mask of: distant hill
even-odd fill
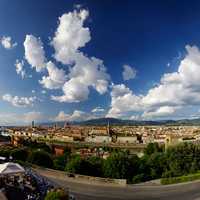
[[[170,125],[174,126],[179,125],[200,125],[200,118],[196,119],[191,119],[173,120],[167,120],[149,121],[144,121],[130,120],[126,120],[114,118],[96,118],[98,119],[93,119],[84,121],[76,122],[78,121],[70,122],[70,124],[77,125],[81,125],[100,126],[104,126],[108,124],[109,121],[110,125],[132,125]],[[38,125],[54,126],[52,125],[56,124],[59,126],[64,126],[65,122],[48,122],[46,123],[41,123]]]
[[[114,118],[99,118],[95,119],[92,119],[84,121],[76,122],[78,121],[70,122],[70,124],[77,125],[82,125],[99,126],[104,126],[108,124],[109,121],[110,125],[131,125],[167,125],[180,125],[181,122],[172,120],[153,121],[144,121],[130,120],[126,120]],[[46,123],[41,123],[38,125],[52,126],[55,124],[57,124],[59,126],[64,126],[65,122],[48,122]],[[190,122],[187,122],[183,121],[184,124]],[[199,119],[199,123],[200,125],[200,121]]]
[[[112,118],[100,118],[96,119],[93,119],[85,121],[79,122],[79,124],[86,125],[107,125],[108,123],[108,122],[112,125],[157,125],[161,124],[160,122],[156,121],[141,121],[131,120],[127,120]]]

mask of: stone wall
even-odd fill
[[[116,179],[104,178],[88,176],[81,175],[75,174],[71,174],[66,172],[55,170],[44,168],[36,166],[34,166],[33,169],[35,171],[39,174],[48,178],[53,178],[59,180],[63,180],[75,182],[85,183],[90,184],[111,185],[126,186],[127,184],[127,183],[126,179]]]

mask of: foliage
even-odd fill
[[[67,200],[68,199],[68,195],[62,190],[58,190],[56,191],[52,191],[48,192],[44,200]]]
[[[91,157],[86,160],[89,162],[89,166],[90,174],[91,176],[102,177],[103,175],[103,168],[102,170],[104,160],[101,158],[94,156]]]
[[[163,151],[163,147],[161,145],[160,147],[158,143],[149,143],[145,149],[144,152],[144,154],[149,155],[150,155],[157,152],[162,152]]]
[[[116,153],[114,152],[105,160],[103,168],[105,177],[121,179],[124,179],[131,180],[134,175],[136,175],[137,172],[139,167],[139,160],[137,156],[129,156],[126,152],[122,152]]]
[[[7,146],[0,149],[0,155],[8,158],[11,154],[15,161],[24,163],[28,162],[45,167],[61,170],[65,170],[72,173],[92,176],[113,178],[120,179],[127,179],[128,183],[136,183],[161,178],[165,182],[182,181],[186,179],[190,179],[191,177],[185,179],[185,175],[197,173],[200,169],[200,144],[184,143],[170,147],[165,151],[156,143],[150,143],[145,150],[144,155],[140,159],[135,155],[130,155],[130,152],[126,151],[121,151],[118,149],[109,149],[111,152],[110,156],[105,160],[99,157],[94,156],[85,158],[81,158],[80,156],[71,154],[71,150],[66,148],[63,155],[54,157],[54,160],[50,153],[51,151],[47,145],[28,141],[26,145],[30,144],[30,147],[20,148],[19,149]],[[179,177],[177,179],[171,177]],[[37,145],[33,147],[35,143]]]
[[[54,168],[58,170],[64,170],[67,162],[68,158],[67,154],[63,154],[65,155],[62,155],[55,157],[53,161],[54,165]]]
[[[174,177],[164,178],[161,179],[161,183],[164,185],[169,184],[173,184],[178,183],[191,181],[195,180],[200,179],[200,173],[195,173],[197,174],[192,174],[178,177]]]
[[[28,161],[34,164],[45,167],[50,168],[54,167],[53,166],[53,161],[51,155],[43,150],[36,150],[32,152],[29,157]]]
[[[144,173],[140,173],[142,174],[138,174],[133,177],[132,182],[132,183],[136,184],[134,183],[139,183],[147,180],[148,179]]]
[[[146,163],[149,168],[149,176],[151,179],[155,179],[160,178],[165,170],[165,169],[167,162],[167,158],[166,158],[164,153],[161,153],[157,152],[152,154],[148,157],[147,163]]]
[[[175,176],[179,176],[191,173],[192,172],[193,173],[200,169],[200,147],[199,145],[195,145],[191,143],[185,143],[169,148],[166,153],[166,159],[167,163],[165,171],[163,175],[163,177]]]
[[[16,149],[12,150],[11,155],[12,156],[14,160],[25,161],[27,160],[29,153],[27,149],[28,148],[18,148],[20,149]]]
[[[40,149],[45,151],[49,153],[52,153],[52,151],[49,146],[44,143],[39,142],[30,140],[23,140],[22,142],[23,146],[29,147],[28,148],[33,150]]]
[[[0,156],[2,156],[8,158],[9,158],[10,155],[13,149],[14,148],[8,147],[2,147],[4,148],[0,148]]]

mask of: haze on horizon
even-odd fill
[[[79,121],[101,117],[111,117],[124,119],[145,120],[151,120],[196,118],[200,117],[200,12],[200,2],[196,1],[142,1],[138,2],[129,0],[123,1],[112,1],[62,0],[58,1],[48,0],[41,1],[37,0],[21,0],[17,1],[4,0],[0,2],[0,116],[0,125],[30,124],[32,120],[39,122],[46,121]]]

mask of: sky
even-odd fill
[[[79,121],[101,117],[112,117],[124,119],[143,120],[152,120],[175,119],[196,118],[200,117],[200,1],[171,0],[161,1],[155,0],[149,1],[115,0],[42,0],[0,0],[0,125],[30,124],[33,119],[37,122],[58,121]]]

